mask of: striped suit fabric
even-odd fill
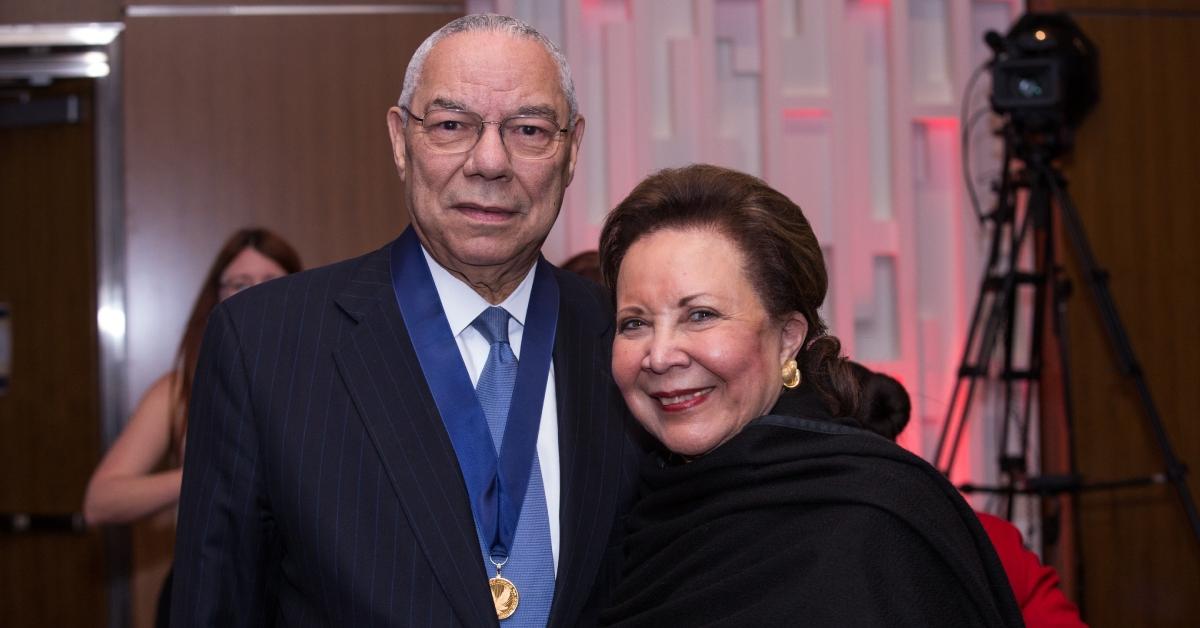
[[[390,245],[365,256],[269,282],[227,300],[210,316],[192,396],[177,537],[172,626],[497,626],[464,482],[453,449],[409,341],[390,281]],[[560,559],[549,626],[591,625],[620,574],[622,518],[633,500],[637,460],[642,447],[610,375],[612,309],[601,288],[566,271],[556,271],[560,289],[560,311],[553,356],[558,404],[561,481]]]

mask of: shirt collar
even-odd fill
[[[422,252],[430,271],[452,333],[456,337],[464,331],[484,310],[492,305],[484,299],[467,284],[453,275],[431,257],[422,244]],[[535,263],[515,289],[500,305],[523,327],[531,294],[534,274],[537,264]]]

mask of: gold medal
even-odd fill
[[[518,606],[519,596],[516,586],[510,581],[498,575],[488,580],[492,597],[498,619],[503,620],[512,616]]]
[[[496,576],[489,579],[489,587],[498,619],[503,620],[512,616],[517,608],[519,601],[519,595],[515,584],[501,575],[501,569],[508,560],[498,563],[488,558],[496,568]]]

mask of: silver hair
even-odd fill
[[[564,54],[556,44],[532,26],[517,18],[493,14],[471,14],[453,20],[429,36],[415,51],[408,65],[398,105],[411,108],[413,96],[420,79],[426,58],[434,46],[451,35],[470,32],[488,32],[503,33],[516,38],[534,40],[542,45],[558,67],[560,86],[569,107],[567,128],[573,128],[578,112],[578,105],[570,69]],[[408,116],[402,112],[406,122]]]

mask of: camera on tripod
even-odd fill
[[[1006,117],[1021,141],[1041,144],[1052,142],[1062,145],[1060,149],[1070,145],[1071,134],[1099,99],[1099,80],[1096,48],[1071,19],[1064,13],[1027,13],[1016,22],[1005,36],[990,30],[984,40],[996,55],[991,63],[992,85],[991,105],[994,111]]]
[[[1174,485],[1194,537],[1200,542],[1200,516],[1186,478],[1187,466],[1176,456],[1108,285],[1108,272],[1099,265],[1055,158],[1071,149],[1074,131],[1099,100],[1098,60],[1095,46],[1066,14],[1027,13],[1004,36],[989,30],[984,40],[996,55],[986,65],[993,77],[991,107],[1003,120],[1003,163],[996,186],[996,209],[988,215],[992,226],[985,267],[933,462],[947,477],[951,475],[976,393],[987,383],[999,387],[1002,485],[960,484],[962,492],[994,493],[1007,497],[1007,512],[1011,517],[1015,495],[1047,496],[1167,483]],[[1057,257],[1060,244],[1055,224],[1061,225],[1062,241],[1073,250],[1081,278],[1096,305],[1121,372],[1131,381],[1163,458],[1164,471],[1143,476],[1106,481],[1084,481],[1071,455],[1075,419],[1072,415],[1069,361],[1067,354],[1065,304],[1070,291]],[[1058,370],[1055,376],[1062,397],[1069,473],[1029,476],[1027,467],[1031,428],[1044,378],[1043,361],[1048,334],[1055,334]],[[1033,287],[1033,304],[1024,303],[1018,292]],[[1030,343],[1020,356],[1016,350],[1019,339]],[[1047,516],[1047,525],[1054,526],[1058,519]],[[963,126],[964,139],[969,137],[969,123]],[[1057,533],[1052,526],[1045,534],[1052,537]],[[1017,325],[1029,326],[1023,334]]]

